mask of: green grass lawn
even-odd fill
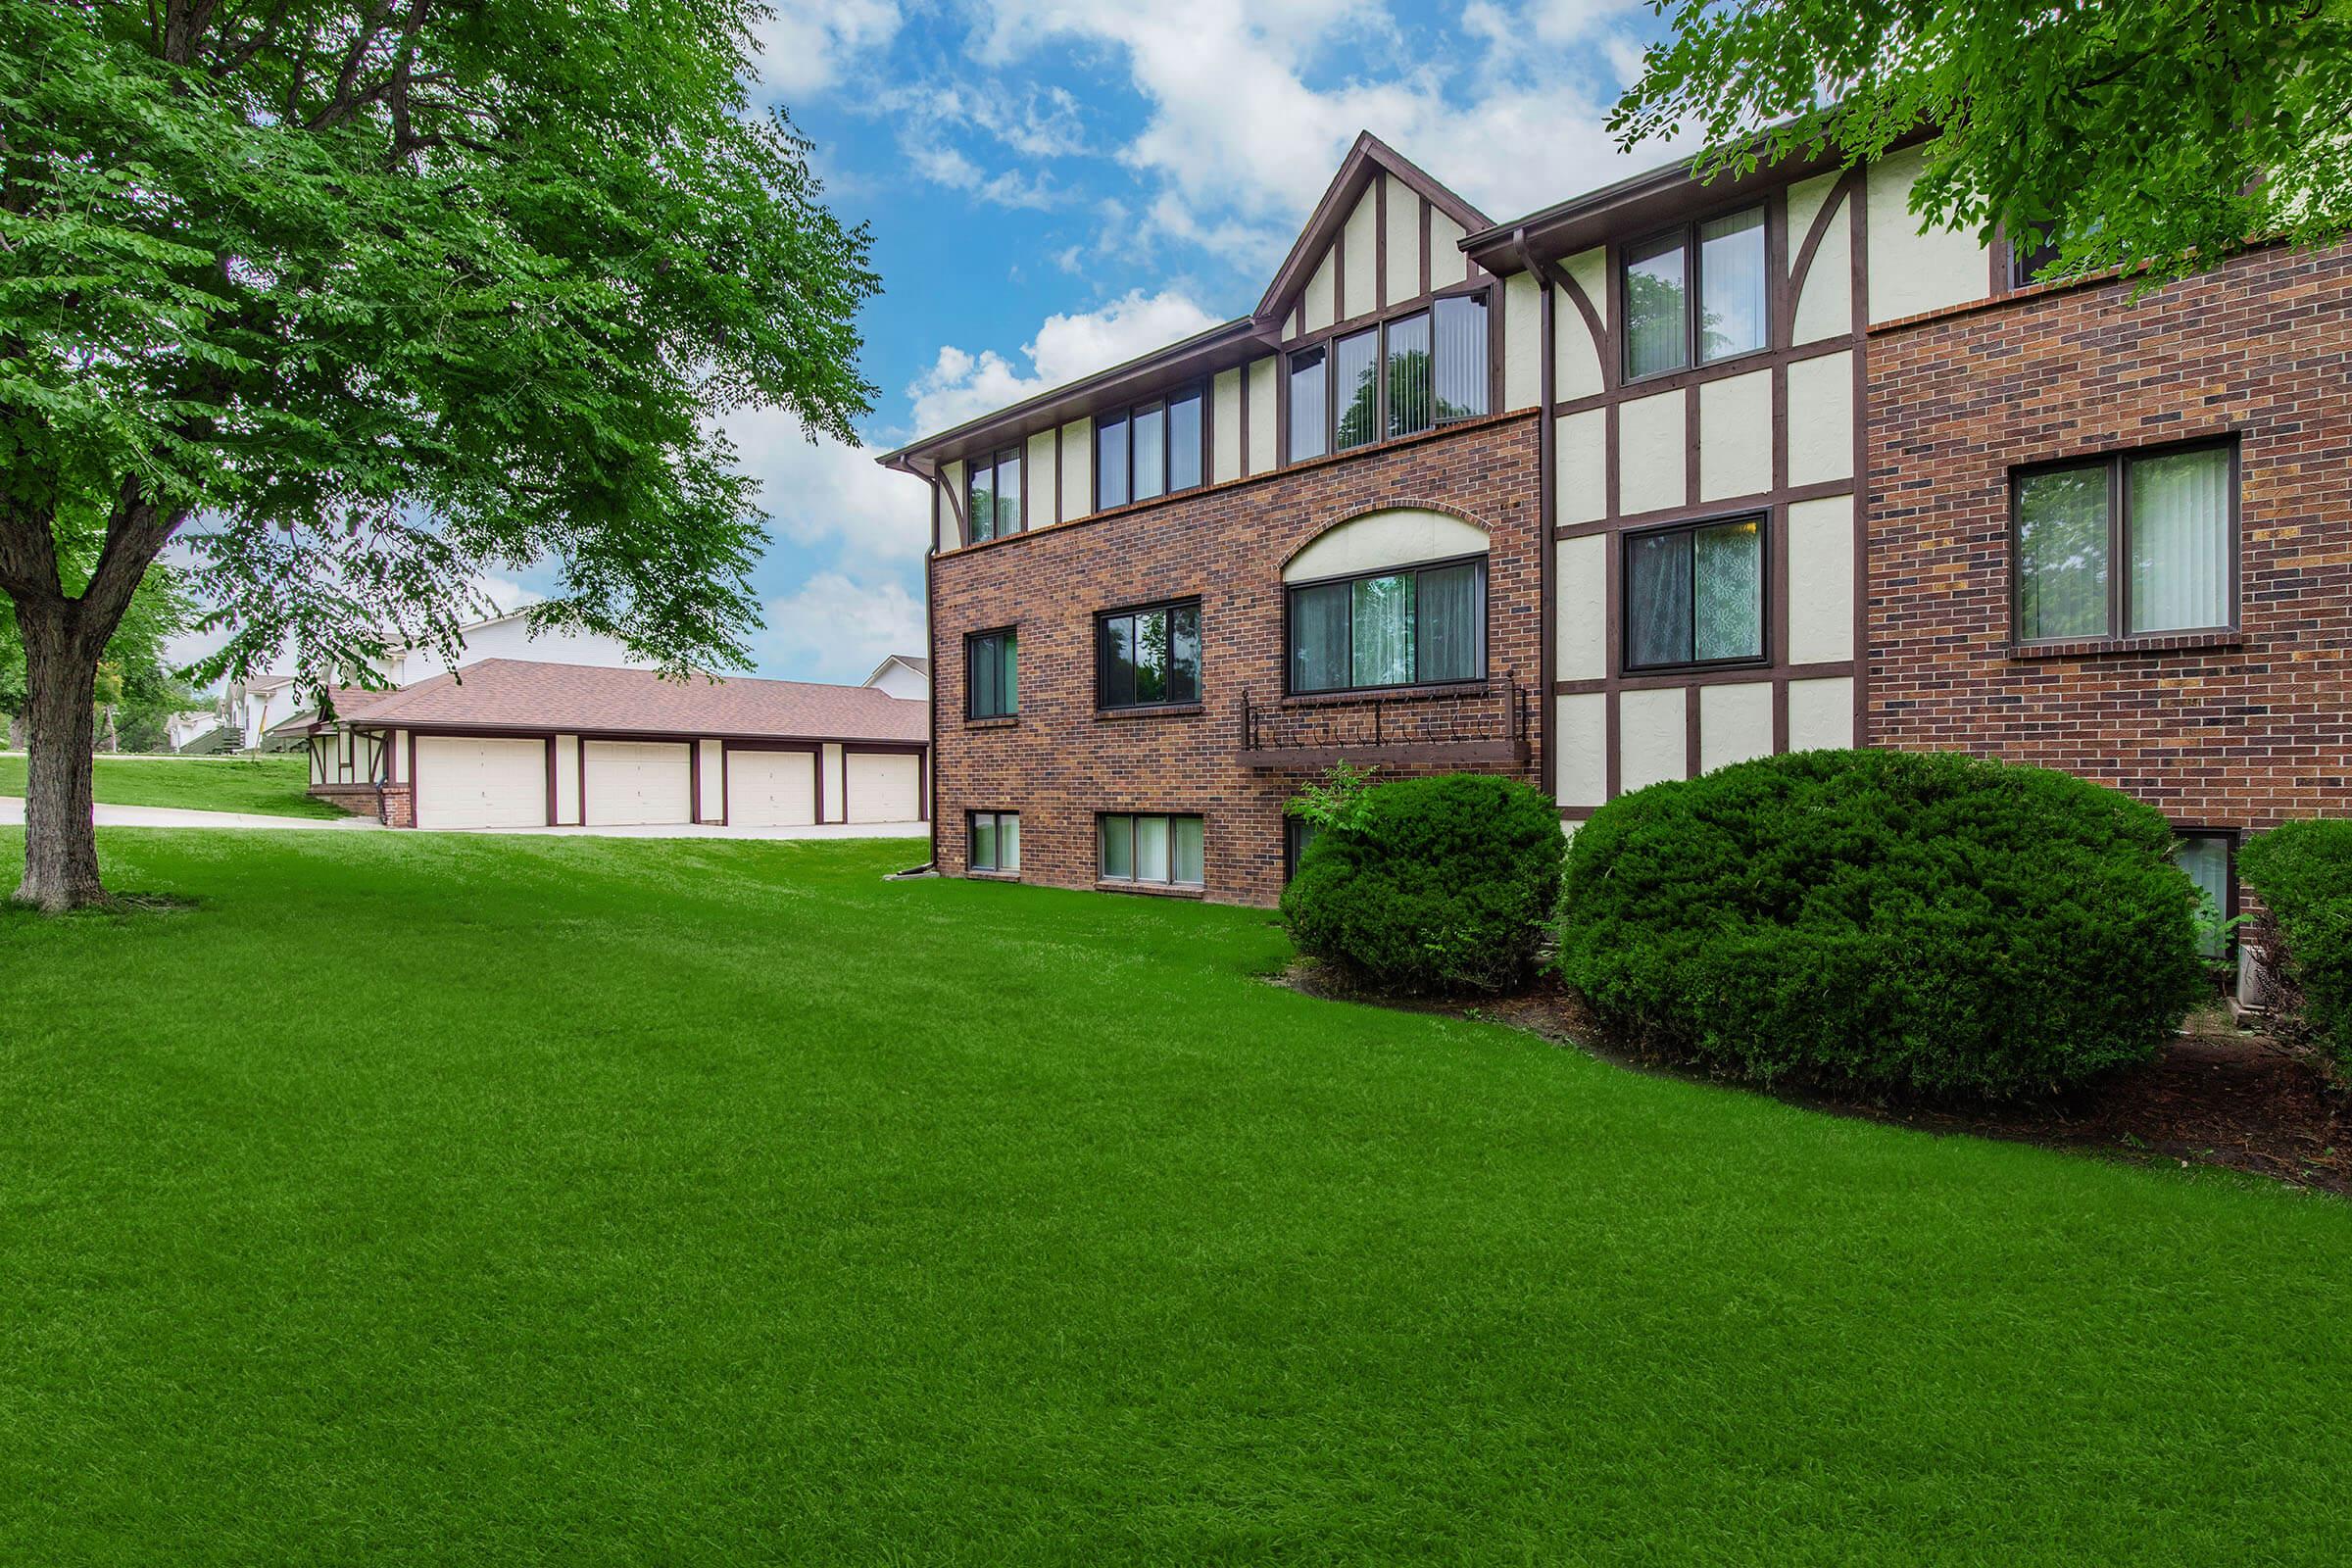
[[[1287,948],[1261,911],[966,882],[883,883],[905,845],[105,832],[114,886],[196,897],[190,911],[0,920],[0,1562],[1097,1563],[2297,1563],[2338,1560],[2352,1490],[2352,1206],[2206,1170],[2151,1169],[1829,1118],[1743,1094],[1633,1074],[1495,1026],[1319,1002],[1263,984]]]
[[[93,795],[96,803],[328,818],[346,814],[336,807],[308,797],[308,759],[300,753],[225,758],[101,757],[94,759]],[[26,760],[23,754],[0,755],[0,796],[23,796],[25,788]]]

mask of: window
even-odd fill
[[[2234,834],[2205,830],[2183,830],[2172,857],[2200,893],[2199,940],[2201,950],[2207,957],[2223,957],[2230,951],[2231,942],[2226,923],[2236,915],[2232,862]]]
[[[1286,881],[1295,878],[1301,858],[1308,848],[1323,832],[1322,825],[1296,817],[1285,817],[1284,871]]]
[[[1326,452],[1327,409],[1325,378],[1326,350],[1318,346],[1293,355],[1289,363],[1289,461],[1298,462],[1322,456]]]
[[[967,480],[967,517],[971,541],[975,543],[1021,532],[1021,455],[1018,447],[1004,449],[991,458],[971,459]]]
[[[1626,536],[1624,568],[1626,612],[1625,664],[1629,670],[1760,660],[1764,657],[1764,560],[1763,517],[1751,517],[1638,532]]]
[[[1197,815],[1174,815],[1114,813],[1098,817],[1101,876],[1102,880],[1165,885],[1201,886],[1204,879],[1204,819]]]
[[[1020,869],[1018,813],[973,811],[969,817],[969,869],[976,871],[1014,873]]]
[[[2079,640],[2188,630],[2226,629],[2234,622],[2234,519],[2237,484],[2234,447],[2213,445],[2117,457],[2022,472],[2014,483],[2015,625],[2022,643]]]
[[[977,634],[967,637],[967,718],[1009,717],[1017,712],[1017,631],[1008,628]]]
[[[1097,466],[1097,510],[1105,510],[1200,486],[1202,478],[1203,393],[1197,383],[1164,398],[1096,417]]]
[[[1104,709],[1196,704],[1200,701],[1200,606],[1194,602],[1114,612],[1098,618],[1098,704]]]
[[[1764,209],[1758,207],[1701,222],[1630,248],[1622,265],[1627,328],[1625,373],[1629,380],[1739,356],[1764,348],[1768,341],[1769,300]]]
[[[1289,592],[1289,690],[1298,693],[1473,680],[1485,675],[1486,561],[1479,559],[1298,586]]]
[[[1489,410],[1488,296],[1483,292],[1438,299],[1431,307],[1291,356],[1289,461],[1297,462],[1387,439],[1419,434],[1447,423],[1484,416]]]
[[[2010,241],[2010,278],[2013,289],[2032,285],[2041,270],[2059,258],[2060,248],[2055,229],[2039,230],[2028,226],[2019,230],[2016,238]]]

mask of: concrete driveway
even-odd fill
[[[98,804],[93,808],[94,822],[100,826],[318,830],[340,831],[382,831],[380,823],[356,817],[311,818],[254,813],[223,812],[182,808]],[[25,802],[21,798],[0,796],[0,825],[20,825],[24,822]]]

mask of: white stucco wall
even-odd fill
[[[1533,407],[1541,401],[1542,348],[1539,317],[1542,291],[1533,275],[1522,271],[1505,278],[1502,294],[1503,316],[1503,410],[1508,411]]]
[[[1410,299],[1419,292],[1419,270],[1421,249],[1420,195],[1385,173],[1381,177],[1387,187],[1387,247],[1383,304]]]
[[[1606,695],[1601,693],[1562,695],[1555,700],[1557,747],[1557,803],[1563,807],[1588,808],[1602,805],[1606,787]]]
[[[1920,220],[1908,210],[1908,193],[1926,165],[1923,147],[1891,153],[1869,168],[1866,178],[1869,318],[1875,323],[1984,298],[1989,293],[1990,278],[1988,250],[1967,231],[1919,231]]]
[[[1308,543],[1285,566],[1282,573],[1285,582],[1299,582],[1486,553],[1489,548],[1488,534],[1474,525],[1450,514],[1421,509],[1399,508],[1366,514],[1330,528]]]
[[[1573,300],[1563,290],[1555,308],[1554,346],[1556,392],[1562,401],[1598,393],[1604,389],[1601,349]],[[1567,258],[1563,266],[1592,308],[1605,331],[1609,318],[1609,294],[1605,250],[1595,248]]]
[[[1793,504],[1788,510],[1789,586],[1789,662],[1799,663],[1836,662],[1853,658],[1854,529],[1852,497],[1838,496]]]
[[[1851,221],[1849,204],[1841,197],[1813,259],[1798,285],[1798,301],[1792,323],[1793,343],[1801,344],[1849,333],[1852,328],[1851,311],[1852,279]],[[1801,246],[1814,217],[1809,211],[1800,225],[1795,215],[1795,191],[1810,186],[1820,186],[1825,193],[1838,176],[1830,175],[1791,189],[1791,267],[1796,259],[1793,248]]]
[[[1055,435],[1051,429],[1030,435],[1025,445],[1023,481],[1027,489],[1028,527],[1035,528],[1049,526],[1057,520],[1058,474],[1054,452]]]
[[[1852,743],[1852,715],[1853,686],[1850,676],[1790,681],[1788,688],[1789,743],[1791,751],[1849,747]]]
[[[1242,370],[1237,368],[1218,372],[1211,383],[1211,481],[1221,483],[1240,477],[1242,458],[1240,422],[1242,392]]]
[[[1619,406],[1619,482],[1621,514],[1633,514],[1683,505],[1686,499],[1685,393],[1679,389],[1629,401]]]
[[[1773,462],[1772,371],[1759,370],[1703,383],[1700,390],[1700,496],[1705,500],[1756,494],[1771,489]]]
[[[1327,249],[1304,288],[1301,301],[1303,330],[1310,333],[1334,323],[1337,273],[1333,252]]]
[[[1556,522],[1566,524],[1597,520],[1606,515],[1606,411],[1595,408],[1557,418],[1555,446],[1555,491]]]
[[[1555,557],[1555,678],[1562,680],[1599,679],[1606,674],[1606,567],[1609,539],[1594,533],[1558,542]]]
[[[1378,307],[1378,249],[1379,245],[1377,181],[1368,183],[1343,227],[1344,243],[1343,305],[1349,318],[1374,312]]]
[[[940,507],[938,524],[937,548],[944,551],[959,548],[964,543],[963,532],[958,519],[965,482],[965,465],[959,460],[943,464],[940,470]]]
[[[1853,466],[1854,419],[1851,351],[1798,361],[1788,366],[1788,480],[1793,486],[1851,477]]]
[[[1277,357],[1269,356],[1253,362],[1248,367],[1249,433],[1248,471],[1252,474],[1271,470],[1277,464],[1278,408]]]
[[[1433,208],[1430,218],[1430,267],[1432,288],[1437,289],[1465,281],[1468,275],[1468,260],[1458,247],[1465,235],[1462,227],[1444,213]]]
[[[1081,418],[1061,426],[1061,472],[1056,490],[1057,514],[1060,520],[1069,520],[1087,514],[1091,508],[1091,469],[1093,431],[1091,418]]]
[[[1688,765],[1688,689],[1671,687],[1659,689],[1625,691],[1619,695],[1620,788],[1627,793],[1656,782],[1686,778]]]
[[[1700,764],[1702,772],[1737,761],[1771,755],[1773,742],[1772,686],[1768,681],[1699,686]]]

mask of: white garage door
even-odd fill
[[[853,823],[898,822],[913,821],[919,817],[919,759],[908,755],[848,753],[846,760],[846,820]]]
[[[547,825],[547,744],[541,740],[422,736],[416,738],[416,812],[418,827],[438,829],[538,826]]]
[[[815,754],[808,752],[730,750],[727,755],[727,819],[730,826],[808,825],[815,822]]]
[[[642,743],[588,741],[583,749],[585,821],[592,825],[684,824],[693,821],[690,747],[683,743]]]

